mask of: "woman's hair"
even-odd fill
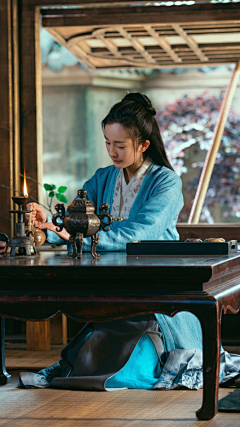
[[[148,148],[144,153],[144,157],[149,156],[155,162],[160,165],[165,166],[173,170],[173,169],[167,157],[165,149],[157,122],[155,118],[156,112],[147,96],[140,93],[129,93],[118,103],[113,106],[107,116],[103,119],[102,124],[103,130],[107,124],[119,123],[125,128],[136,147],[147,140],[149,140],[150,144]]]

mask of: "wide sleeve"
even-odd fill
[[[179,213],[183,206],[182,185],[181,179],[173,172],[171,171],[165,174],[160,179],[155,182],[149,192],[147,200],[143,203],[139,210],[135,207],[135,213],[131,214],[132,210],[134,211],[134,204],[130,213],[129,219],[122,222],[114,222],[108,232],[99,231],[100,241],[98,245],[98,250],[107,251],[126,251],[126,243],[135,240],[160,240],[165,238],[169,230],[169,238],[176,239],[177,237],[171,237],[171,230],[176,229],[176,224]],[[91,239],[84,239],[83,250],[90,250]],[[175,230],[175,236],[178,235]],[[137,198],[135,203],[137,206]]]

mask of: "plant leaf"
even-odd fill
[[[60,186],[58,189],[59,193],[64,193],[67,189],[67,187],[65,186]]]
[[[51,185],[51,190],[55,190],[56,189],[56,185],[52,184],[54,185]]]
[[[66,196],[60,193],[56,193],[56,198],[60,201],[66,203],[68,202],[68,200]]]
[[[52,190],[52,185],[45,183],[44,186],[45,190],[48,191]]]
[[[54,198],[55,192],[54,191],[50,191],[48,195],[48,197],[52,198],[53,196]]]

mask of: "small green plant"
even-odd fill
[[[63,194],[67,189],[67,187],[65,186],[61,186],[57,188],[56,186],[57,185],[44,183],[44,189],[46,190],[47,196],[47,202],[48,210],[53,214],[51,207],[52,208],[53,197],[55,196],[56,197],[58,201],[65,203],[69,202],[68,201],[67,197]]]

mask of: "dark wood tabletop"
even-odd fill
[[[112,252],[102,253],[99,260],[93,259],[89,253],[84,253],[81,260],[71,259],[66,252],[56,251],[39,252],[39,259],[0,259],[0,316],[29,320],[40,320],[52,317],[60,311],[76,319],[84,321],[106,321],[140,314],[161,313],[173,316],[180,311],[189,311],[197,316],[201,324],[203,335],[203,405],[196,415],[200,419],[211,419],[217,412],[220,345],[220,328],[222,312],[238,313],[240,306],[240,253],[234,255],[212,256],[129,256],[122,252]],[[4,363],[4,319],[0,317],[2,350],[0,361],[2,383],[8,381]]]
[[[177,292],[187,292],[205,291],[216,285],[217,278],[230,277],[233,271],[236,276],[240,270],[240,254],[229,256],[151,256],[129,256],[122,252],[102,252],[99,260],[93,259],[89,253],[84,253],[81,260],[71,259],[65,251],[39,252],[39,258],[35,259],[0,259],[0,294],[6,291],[23,293],[36,291],[46,292],[69,293],[70,289],[75,292],[84,292],[88,293],[93,290],[104,293],[143,293],[147,295],[154,292],[166,293]]]

